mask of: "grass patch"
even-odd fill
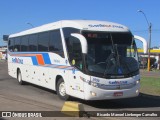
[[[147,94],[152,95],[160,96],[160,78],[146,77],[141,77],[141,82],[140,80],[141,85],[140,92]]]

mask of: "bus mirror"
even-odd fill
[[[143,43],[143,49],[144,53],[147,53],[148,48],[147,43],[147,41],[143,38],[139,36],[135,35],[134,34],[134,39],[139,40]]]
[[[9,38],[9,35],[3,35],[3,41],[7,42]]]
[[[72,33],[71,36],[72,36],[79,39],[81,44],[82,49],[82,53],[87,54],[88,50],[88,46],[86,38],[82,35],[77,33]]]

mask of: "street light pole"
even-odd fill
[[[150,54],[151,42],[151,28],[152,26],[150,22],[149,27],[149,37],[148,50],[148,70],[149,72],[151,67],[150,62]]]
[[[30,23],[28,22],[27,24],[31,26],[33,28],[35,27]]]
[[[152,24],[148,22],[148,20],[145,14],[142,10],[138,10],[138,12],[141,12],[144,16],[148,25],[149,38],[148,43],[148,62],[147,69],[149,72],[151,67],[149,66],[151,66],[150,63],[150,55],[151,41],[151,32]]]

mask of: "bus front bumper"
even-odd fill
[[[87,84],[86,83],[84,88],[86,88],[84,94],[84,99],[87,100],[102,100],[113,99],[117,99],[126,98],[135,97],[139,95],[140,83],[137,84],[133,87],[129,89],[124,89],[110,90],[106,90],[94,87],[90,85]]]

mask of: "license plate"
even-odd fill
[[[119,96],[123,96],[123,92],[114,92],[113,96],[118,97]]]

